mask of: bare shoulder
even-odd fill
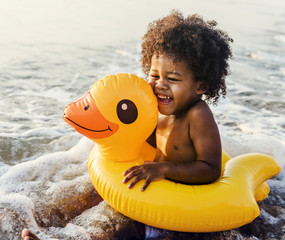
[[[194,105],[188,113],[187,116],[187,120],[190,127],[189,129],[190,131],[190,137],[193,141],[195,137],[195,139],[210,138],[214,139],[219,138],[219,132],[218,127],[212,112],[208,104],[203,101],[199,101]]]
[[[201,100],[194,105],[189,110],[187,114],[187,117],[190,122],[199,120],[199,122],[214,120],[212,111],[211,110],[207,103]]]

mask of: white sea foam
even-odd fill
[[[271,54],[266,52],[260,51],[256,52],[258,53],[254,53],[250,54],[251,58],[258,60],[264,60],[274,62],[280,63],[285,62],[285,60],[283,56],[284,55],[277,56],[279,55]]]
[[[15,193],[15,192],[27,194],[37,188],[39,184],[44,182],[49,179],[52,181],[58,181],[65,178],[76,176],[81,174],[86,175],[87,166],[86,163],[90,151],[90,147],[92,147],[93,143],[92,141],[85,138],[83,138],[75,147],[68,151],[60,152],[44,155],[33,161],[25,162],[14,166],[9,168],[7,172],[1,176],[0,181],[0,188],[3,193]],[[82,162],[86,168],[82,169],[78,168],[77,164]]]
[[[35,221],[34,213],[35,211],[34,202],[45,202],[49,201],[50,196],[59,196],[61,200],[68,188],[69,194],[73,192],[84,192],[86,185],[90,184],[87,168],[87,161],[89,153],[94,144],[92,141],[86,138],[82,138],[78,144],[68,151],[64,151],[51,154],[44,155],[35,160],[26,162],[10,167],[5,166],[1,167],[0,184],[0,209],[6,208],[4,214],[8,216],[0,220],[2,221],[1,225],[3,231],[10,232],[9,226],[15,226],[10,222],[15,220],[15,224],[22,219],[26,222],[27,226],[38,231],[40,231]],[[13,218],[13,212],[17,212],[21,216],[17,220]]]
[[[223,146],[224,150],[232,157],[247,153],[262,153],[267,154],[274,157],[275,159],[280,165],[285,170],[285,142],[280,141],[280,139],[268,135],[262,134],[245,134],[238,136],[229,136],[222,133]],[[285,176],[284,173],[280,173]]]
[[[275,39],[283,43],[285,43],[285,35],[284,34],[282,35],[278,35],[274,36],[274,40]]]

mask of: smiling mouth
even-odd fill
[[[163,94],[156,94],[157,98],[159,101],[159,102],[167,104],[168,103],[170,103],[173,99],[173,98]]]
[[[71,122],[79,127],[89,131],[95,132],[99,132],[112,131],[112,130],[108,124],[108,128],[107,129],[99,130],[95,130],[84,127],[78,124],[70,119],[64,115],[65,118]]]

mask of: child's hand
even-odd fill
[[[141,191],[144,191],[152,181],[156,180],[160,180],[164,178],[164,176],[162,164],[155,162],[148,162],[146,161],[143,165],[135,166],[132,167],[126,170],[122,175],[127,176],[123,179],[123,183],[126,183],[133,178],[132,182],[127,187],[131,188],[138,182],[143,179],[145,179],[146,180],[142,188],[141,187]]]

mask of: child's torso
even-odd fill
[[[196,159],[196,155],[193,144],[189,136],[189,122],[186,116],[173,120],[173,118],[168,116],[161,116],[159,119],[156,132],[156,137],[157,149],[166,156],[169,161],[193,161]]]

